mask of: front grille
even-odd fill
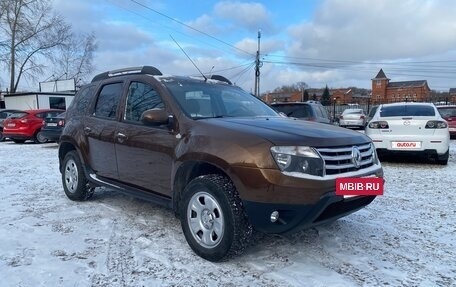
[[[329,148],[316,148],[322,157],[325,163],[326,175],[333,175],[356,171],[372,166],[374,163],[374,147],[369,143],[365,143],[367,144],[355,145],[359,150],[361,154],[361,159],[358,167],[356,167],[353,160],[352,151],[354,146],[331,147]]]

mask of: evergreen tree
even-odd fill
[[[303,100],[304,102],[309,100],[309,94],[307,90],[304,91]]]
[[[327,84],[322,95],[321,102],[322,105],[327,106],[331,104],[330,95],[329,88],[328,90]]]

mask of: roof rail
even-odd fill
[[[129,74],[144,74],[157,75],[162,75],[162,73],[156,68],[152,66],[141,66],[139,67],[132,67],[114,70],[101,73],[97,75],[93,78],[91,82],[99,81],[100,80],[107,79],[111,77],[119,76]]]
[[[220,75],[213,75],[212,74],[211,79],[220,81],[228,83],[230,85],[232,85],[232,82],[225,77]]]

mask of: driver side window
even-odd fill
[[[140,123],[140,118],[143,112],[150,109],[164,109],[165,107],[164,103],[159,95],[152,86],[144,83],[138,82],[132,82],[129,87],[127,98],[127,101],[125,109],[124,118],[125,121],[132,121]]]

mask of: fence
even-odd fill
[[[337,119],[341,113],[346,109],[351,108],[358,108],[363,110],[366,115],[369,114],[369,113],[373,106],[377,106],[377,105],[389,103],[394,103],[398,101],[391,101],[389,102],[380,102],[357,104],[338,104],[325,106],[331,119],[334,119],[334,114]],[[439,101],[433,102],[436,106],[443,105],[456,104],[456,102],[451,102],[447,100],[445,101]],[[422,101],[425,102],[430,102],[428,101]]]

